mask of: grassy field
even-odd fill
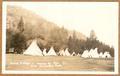
[[[84,58],[76,56],[30,56],[26,55],[14,54],[6,54],[7,62],[6,69],[9,70],[43,70],[41,71],[46,70],[44,71],[48,70],[61,71],[69,71],[67,70],[72,71],[110,71],[110,72],[114,71],[114,61],[113,57],[112,59],[96,59]]]

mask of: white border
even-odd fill
[[[6,7],[3,2],[2,9],[2,73],[5,71],[5,67],[6,63],[5,64],[6,60],[5,52],[6,46],[6,14],[7,16]],[[3,14],[3,12],[4,12],[4,13]]]
[[[6,17],[7,13],[6,10],[7,6],[6,8],[7,4],[8,3],[10,2],[4,1],[2,7],[2,73],[5,74],[118,74],[118,48],[114,49],[117,51],[115,51],[114,66],[114,72],[108,72],[94,71],[19,71],[5,70],[6,60],[6,56],[5,55],[6,51],[5,53],[6,45]],[[39,2],[35,2],[33,3],[37,3]],[[118,41],[118,37],[116,40]],[[117,2],[118,4],[120,3],[118,2]],[[29,1],[28,3],[30,3]],[[118,30],[117,31],[118,33]]]

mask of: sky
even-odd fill
[[[104,43],[117,48],[118,46],[118,2],[15,2],[10,2],[6,4],[12,5],[19,6],[32,11],[33,12],[39,15],[47,20],[55,23],[59,26],[61,27],[63,26],[68,29],[71,30],[75,30],[82,33],[88,37],[89,37],[91,29],[92,30],[94,30],[97,36],[97,39],[103,42]]]

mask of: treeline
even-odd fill
[[[23,33],[24,29],[24,24],[22,16],[17,26],[17,28],[10,28],[6,30],[6,53],[9,53],[10,49],[10,48],[14,48],[14,53],[19,53],[19,54],[23,52],[24,49],[26,49],[26,38]],[[14,26],[14,23],[13,24]]]
[[[88,49],[89,51],[92,47],[93,49],[97,47],[98,48],[98,52],[103,52],[107,51],[110,52],[111,55],[114,56],[114,48],[109,46],[109,45],[104,44],[98,40],[97,39],[96,35],[95,34],[94,30],[93,29],[90,33],[90,37],[87,38],[87,40],[82,40],[77,38],[76,36],[76,32],[74,31],[72,35],[69,35],[68,31],[63,27],[59,28],[53,28],[50,32],[49,31],[47,37],[44,33],[43,35],[43,30],[41,29],[42,32],[38,32],[40,33],[39,36],[30,36],[29,38],[29,35],[25,35],[24,28],[25,25],[22,16],[17,26],[18,31],[16,32],[12,31],[14,30],[8,29],[7,30],[7,34],[6,32],[7,36],[6,39],[7,43],[6,44],[6,49],[7,47],[6,53],[8,53],[10,48],[14,48],[14,53],[23,53],[25,49],[27,49],[31,43],[33,39],[35,39],[36,38],[38,42],[38,46],[42,49],[46,48],[48,49],[47,52],[52,45],[54,47],[56,52],[57,52],[61,49],[70,48],[68,49],[71,54],[74,50],[77,54],[78,53],[82,54],[84,50]],[[31,34],[28,32],[30,31],[26,32],[26,34]]]
[[[98,40],[97,39],[97,38],[94,31],[92,30],[90,33],[90,37],[86,38],[88,39],[84,41],[85,40],[81,40],[77,39],[75,34],[74,32],[72,37],[71,35],[68,40],[68,45],[67,43],[70,52],[76,51],[74,52],[82,54],[84,50],[86,50],[95,49],[97,46],[98,50],[98,53],[103,52],[104,53],[106,51],[110,52],[111,56],[115,57],[114,56],[114,48],[109,46],[110,45],[107,45],[103,43]]]

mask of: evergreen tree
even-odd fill
[[[21,32],[25,31],[24,30],[24,25],[23,18],[22,15],[18,24],[18,30]]]
[[[25,35],[23,35],[20,33],[16,33],[15,36],[14,34],[11,42],[11,46],[14,47],[15,51],[15,52],[20,53],[24,52],[23,51],[23,49],[25,49],[26,44],[26,40],[24,36]]]
[[[92,40],[96,40],[97,38],[94,30],[91,30],[90,35],[90,39]]]

